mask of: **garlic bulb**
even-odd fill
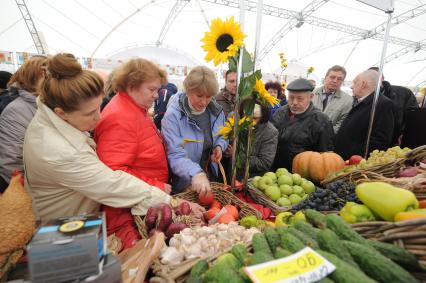
[[[181,262],[184,258],[184,254],[180,252],[174,247],[168,247],[161,255],[161,263],[166,265],[173,264],[177,264]]]

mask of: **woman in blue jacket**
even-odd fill
[[[210,190],[209,178],[215,179],[218,174],[218,168],[217,163],[222,159],[222,153],[227,147],[227,143],[222,137],[217,135],[220,127],[224,125],[225,121],[225,117],[221,107],[213,98],[218,92],[219,87],[214,72],[203,66],[199,66],[192,69],[183,82],[185,93],[180,93],[170,104],[162,121],[162,132],[166,142],[169,165],[172,173],[172,192],[177,193],[181,192],[191,184],[194,191],[203,194]]]

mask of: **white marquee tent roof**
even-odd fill
[[[223,18],[233,16],[239,20],[238,0],[93,0],[89,1],[77,0],[25,0],[26,4],[37,30],[42,33],[50,54],[61,52],[70,52],[78,56],[100,58],[113,58],[124,51],[136,56],[131,49],[140,46],[151,46],[142,50],[147,53],[138,56],[153,58],[160,64],[206,64],[203,59],[205,54],[201,48],[200,40],[208,29],[207,22],[218,17]],[[383,29],[373,37],[366,36],[366,32],[386,22],[387,15],[383,12],[354,0],[333,0],[327,1],[313,0],[263,0],[264,6],[260,43],[261,50],[274,38],[276,42],[260,63],[263,73],[276,73],[280,66],[278,52],[284,52],[288,60],[296,60],[305,66],[314,66],[314,77],[322,78],[329,67],[335,64],[344,65],[348,71],[347,79],[351,80],[359,72],[379,62],[382,46]],[[388,46],[387,55],[394,55],[384,68],[384,77],[393,84],[413,86],[426,85],[426,0],[395,0],[394,23],[390,34],[393,38]],[[0,51],[14,51],[37,52],[34,43],[16,2],[12,0],[0,0]],[[254,50],[256,15],[252,7],[257,1],[250,0],[246,3],[251,10],[246,12],[244,29],[247,36],[245,42],[250,53]],[[295,23],[294,15],[310,4],[318,5],[317,9],[310,14],[302,14],[304,23],[298,28],[293,26],[281,39],[275,36],[281,29]],[[162,41],[162,45],[177,52],[165,52],[154,47],[172,10],[177,8],[181,12],[177,13]]]

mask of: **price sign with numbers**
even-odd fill
[[[302,283],[315,282],[320,280],[335,270],[335,266],[309,247],[307,247],[302,250],[290,256],[265,263],[247,267],[244,269],[252,281],[256,283],[271,283],[275,282],[286,283]]]

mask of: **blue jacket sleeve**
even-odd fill
[[[180,131],[179,126],[179,120],[174,113],[166,113],[162,121],[162,131],[167,147],[167,152],[169,164],[172,172],[176,175],[182,178],[189,179],[198,173],[203,171],[199,164],[192,161],[188,156],[183,146],[183,137]]]

